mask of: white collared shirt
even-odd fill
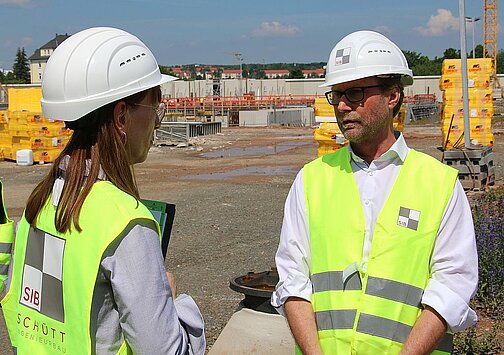
[[[461,184],[457,181],[453,192],[444,212],[431,259],[431,276],[422,298],[422,304],[432,307],[445,319],[450,329],[455,332],[460,331],[475,324],[477,320],[476,313],[469,307],[469,303],[476,290],[478,279],[478,266],[476,244],[471,210]],[[311,261],[309,227],[304,190],[303,169],[297,175],[286,200],[279,247],[275,258],[280,280],[272,297],[272,304],[283,315],[283,304],[290,297],[298,297],[311,301],[312,285],[309,277]],[[362,261],[364,265],[369,256],[376,220],[392,188],[409,149],[401,133],[389,150],[369,165],[353,153],[349,145],[351,163],[358,189],[365,219],[365,231]],[[345,201],[335,201],[334,209],[345,208]],[[424,179],[429,178],[427,171]]]

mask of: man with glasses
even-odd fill
[[[326,69],[325,86],[332,89],[326,93],[327,101],[333,105],[338,124],[349,145],[308,164],[297,175],[285,204],[284,218],[276,260],[280,280],[272,297],[272,304],[286,317],[297,344],[296,351],[308,354],[397,354],[450,353],[453,333],[474,325],[478,317],[468,305],[477,285],[477,256],[471,210],[455,170],[424,154],[408,148],[402,134],[393,130],[393,118],[399,111],[404,95],[404,87],[413,84],[412,73],[401,50],[386,37],[372,31],[358,31],[343,38],[332,50]]]

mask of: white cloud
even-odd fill
[[[0,0],[0,5],[14,5],[24,7],[31,5],[31,0]]]
[[[454,17],[450,10],[446,9],[437,9],[437,14],[430,17],[426,27],[417,27],[416,29],[422,36],[431,37],[441,36],[451,31],[459,29],[459,21],[458,17]]]
[[[381,34],[386,35],[391,33],[391,31],[389,27],[384,25],[379,25],[374,28],[374,31],[381,33]]]
[[[252,37],[263,37],[284,36],[292,36],[302,31],[298,27],[291,25],[283,25],[276,21],[271,22],[262,22],[259,28],[252,31]]]

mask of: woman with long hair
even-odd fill
[[[152,142],[154,129],[158,128],[166,110],[161,101],[161,84],[176,78],[160,74],[158,64],[149,49],[136,37],[119,29],[102,27],[84,30],[68,38],[52,54],[46,66],[42,84],[42,109],[46,117],[65,121],[73,133],[68,144],[54,163],[50,172],[31,193],[17,231],[9,289],[1,303],[11,341],[18,354],[128,354],[172,354],[205,353],[205,341],[202,316],[191,296],[181,295],[175,299],[175,283],[172,275],[165,272],[160,243],[160,230],[150,211],[141,203],[132,165],[145,161]]]

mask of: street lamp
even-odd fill
[[[468,23],[469,21],[472,25],[472,40],[473,54],[473,58],[475,58],[475,36],[474,32],[475,22],[479,21],[480,19],[480,17],[472,18],[474,17],[468,17],[466,16],[465,18]]]

